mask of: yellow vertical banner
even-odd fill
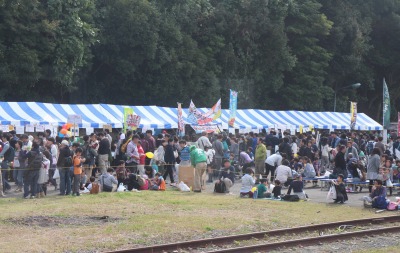
[[[299,125],[299,131],[301,135],[303,132],[303,125]]]

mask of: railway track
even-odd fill
[[[180,250],[192,250],[204,248],[211,245],[220,247],[230,245],[236,242],[258,239],[262,239],[268,236],[279,236],[297,234],[307,232],[319,232],[319,236],[269,243],[262,243],[255,245],[232,248],[220,248],[211,252],[222,252],[231,253],[236,252],[241,253],[263,251],[268,251],[280,248],[290,248],[290,247],[315,245],[323,241],[325,243],[340,240],[346,240],[361,236],[374,235],[392,232],[400,232],[400,226],[394,226],[370,229],[352,232],[339,233],[323,235],[324,230],[336,229],[341,226],[359,226],[373,224],[377,225],[400,222],[400,215],[393,216],[343,221],[290,228],[279,229],[275,230],[252,233],[228,236],[197,240],[180,242],[168,244],[151,246],[115,251],[112,253],[155,253],[176,252]]]

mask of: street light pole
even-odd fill
[[[337,90],[335,90],[334,95],[334,112],[336,112],[336,104],[337,92],[341,90],[348,89],[358,89],[361,85],[361,83],[357,83],[347,86],[341,88]]]

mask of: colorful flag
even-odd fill
[[[230,127],[234,127],[235,117],[236,119],[237,102],[237,97],[238,93],[236,91],[232,90],[230,90],[230,108],[229,106],[230,114],[229,125]]]
[[[220,118],[221,114],[222,114],[221,103],[221,99],[219,99],[216,104],[212,107],[212,110],[214,115],[212,119],[215,120],[219,118]]]
[[[135,115],[134,112],[133,108],[127,107],[125,107],[124,110],[124,129],[125,131],[128,129],[136,130],[139,126],[140,124],[141,118],[139,115]]]
[[[184,123],[182,115],[182,105],[181,103],[177,103],[178,107],[178,129],[181,135],[183,135],[185,130],[184,125]]]
[[[189,114],[187,120],[188,123],[200,125],[205,125],[219,118],[220,117],[222,112],[221,107],[221,99],[219,99],[217,103],[208,111],[206,113],[202,113],[198,110],[197,109],[192,100],[189,107]]]
[[[398,136],[400,136],[400,112],[398,112]]]
[[[390,126],[390,97],[387,85],[385,81],[385,79],[383,79],[383,125],[384,129],[388,129]]]
[[[124,125],[124,131],[125,133],[128,128],[128,119],[129,115],[133,115],[133,108],[128,107],[124,107],[124,121],[123,119]]]
[[[355,102],[351,102],[350,113],[351,113],[351,117],[350,126],[351,130],[354,130],[355,128],[356,123],[357,119],[357,103]]]

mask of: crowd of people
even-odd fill
[[[303,189],[307,182],[317,185],[316,177],[330,177],[337,189],[337,203],[342,203],[348,199],[346,193],[358,190],[358,182],[369,180],[368,190],[372,195],[380,185],[388,189],[391,195],[393,183],[399,182],[400,150],[400,137],[389,138],[389,143],[385,144],[378,132],[371,134],[356,132],[339,133],[335,132],[323,132],[317,135],[310,132],[293,136],[286,132],[272,130],[268,133],[228,134],[224,132],[219,134],[203,132],[199,138],[186,136],[179,138],[166,132],[154,136],[151,130],[144,133],[129,131],[112,136],[108,130],[85,136],[78,140],[71,137],[51,137],[50,129],[34,137],[26,135],[17,136],[14,131],[7,133],[1,133],[1,185],[0,190],[1,197],[11,190],[10,179],[17,185],[15,192],[23,192],[24,198],[33,198],[44,197],[47,193],[47,187],[51,185],[62,195],[78,195],[82,192],[112,191],[116,185],[125,185],[129,191],[148,190],[165,190],[168,184],[176,186],[179,167],[192,165],[195,169],[193,192],[203,192],[207,183],[215,183],[216,192],[229,193],[232,186],[241,179],[242,184],[240,192],[241,197],[260,197],[280,198],[282,189],[287,189],[286,195],[296,195],[301,199],[309,198]],[[365,198],[366,203],[371,199]]]

